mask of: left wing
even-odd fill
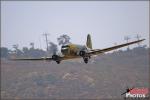
[[[19,58],[11,59],[9,60],[20,61],[43,61],[41,60],[46,61],[52,61],[53,60],[52,57],[43,57],[41,58]],[[62,60],[66,60],[78,58],[81,58],[81,56],[68,56],[60,57],[59,55],[59,59]]]
[[[146,39],[142,39],[140,40],[135,41],[127,43],[126,43],[119,45],[107,48],[103,49],[95,49],[94,51],[94,49],[89,52],[88,53],[88,54],[93,55],[95,55],[107,52],[113,50],[126,46],[140,42],[144,41]]]
[[[34,61],[45,60],[52,60],[52,58],[48,57],[42,57],[40,58],[22,58],[10,59],[13,60],[21,60],[19,61],[24,60],[30,60]]]

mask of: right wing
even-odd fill
[[[107,48],[103,49],[95,49],[91,50],[88,54],[93,55],[95,55],[103,53],[117,49],[123,47],[133,44],[140,42],[145,40],[146,39],[142,39],[140,40],[135,41],[127,43],[126,43],[119,45]]]

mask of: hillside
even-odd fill
[[[83,63],[82,59],[77,60],[63,61],[59,65],[54,62],[42,61],[15,61],[1,60],[1,93],[2,99],[29,99],[35,99],[39,98],[46,99],[85,99],[100,99],[104,98],[109,99],[124,98],[120,95],[123,93],[127,87],[148,87],[149,83],[149,49],[141,47],[138,48],[135,48],[131,50],[125,51],[116,51],[111,53],[100,55],[91,59],[88,64]]]

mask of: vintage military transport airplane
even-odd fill
[[[71,43],[67,45],[63,45],[61,48],[61,51],[62,55],[53,54],[52,57],[48,57],[36,58],[30,58],[12,59],[15,60],[39,60],[56,61],[58,65],[62,60],[66,60],[78,58],[83,58],[84,62],[87,63],[88,63],[88,61],[91,57],[91,56],[100,54],[113,50],[126,46],[140,42],[146,40],[144,39],[139,40],[135,41],[134,41],[127,43],[121,44],[116,46],[108,47],[110,48],[98,49],[92,49],[92,43],[90,34],[88,34],[87,37],[86,45],[81,45],[73,44]]]

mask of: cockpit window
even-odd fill
[[[63,50],[69,49],[66,47],[62,47],[64,48],[60,48]]]
[[[63,50],[68,49],[69,46],[67,44],[66,46],[62,46],[61,50],[62,49]]]
[[[63,54],[67,54],[68,52],[68,48],[69,46],[67,44],[66,46],[62,46],[61,51]]]
[[[67,45],[66,46],[62,46],[62,48],[66,48],[70,46]]]

